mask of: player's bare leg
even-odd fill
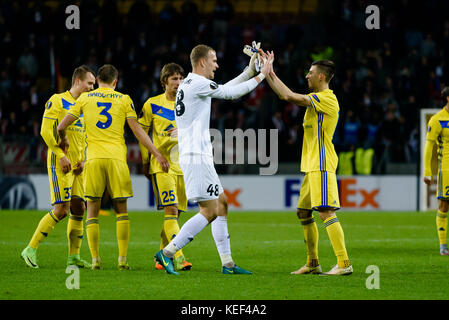
[[[325,226],[335,254],[337,258],[337,264],[328,272],[322,274],[326,275],[348,275],[352,273],[353,269],[350,263],[346,250],[343,230],[338,219],[335,214],[335,211],[331,209],[327,209],[323,210],[319,210],[319,214]]]
[[[440,245],[440,254],[443,255],[449,255],[449,253],[446,235],[447,237],[447,231],[448,217],[447,217],[449,209],[449,201],[441,199],[439,201],[439,206],[438,211],[436,217],[436,223],[437,229]]]
[[[27,247],[21,252],[21,256],[29,267],[38,268],[37,259],[37,250],[41,242],[43,242],[54,228],[57,223],[61,220],[67,215],[69,210],[70,202],[63,202],[54,205],[54,208],[41,219]]]
[[[223,193],[219,195],[218,202],[218,213],[216,219],[212,220],[211,226],[212,234],[216,244],[216,246],[222,262],[222,274],[251,274],[252,272],[248,271],[237,266],[234,262],[232,258],[230,244],[230,237],[228,231],[227,221],[228,211],[227,196]]]
[[[307,259],[306,264],[299,269],[295,271],[291,272],[291,274],[318,274],[322,272],[321,266],[320,266],[318,258],[318,231],[316,223],[313,217],[313,211],[304,209],[297,209],[297,215],[300,221],[303,228],[304,238],[306,245]]]
[[[129,270],[130,268],[127,261],[127,253],[129,244],[129,240],[130,226],[129,219],[127,211],[127,199],[113,199],[113,205],[117,220],[116,225],[116,231],[119,251],[118,264],[118,270]]]
[[[85,204],[84,200],[78,197],[72,197],[70,204],[70,212],[69,219],[67,225],[68,251],[67,265],[75,265],[82,268],[92,266],[87,262],[80,258],[80,250],[82,242],[83,236],[83,219],[85,211]]]
[[[98,216],[101,205],[101,198],[89,198],[87,202],[87,210],[86,227],[86,231],[88,239],[88,243],[91,254],[92,260],[92,270],[101,269],[101,259],[99,253],[99,243],[100,233],[98,220]]]

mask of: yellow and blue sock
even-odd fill
[[[436,223],[438,235],[440,243],[440,245],[447,244],[447,240],[446,238],[447,234],[447,230],[448,218],[447,219],[448,213],[444,213],[439,210],[437,212],[436,219]]]
[[[92,259],[98,259],[99,257],[99,248],[100,230],[98,220],[98,218],[91,218],[86,220],[86,231],[88,240],[89,250],[90,250]]]
[[[166,238],[167,244],[178,234],[180,229],[179,226],[178,221],[178,217],[177,215],[169,214],[165,214],[164,217],[163,229],[163,233],[164,233]],[[183,254],[182,249],[175,253],[174,258],[177,258],[184,255]],[[163,248],[167,245],[165,245],[161,248]]]
[[[326,229],[335,254],[337,258],[337,263],[340,268],[346,268],[351,265],[348,256],[347,251],[345,246],[344,233],[340,223],[336,215],[324,220],[324,225]]]
[[[118,244],[119,253],[119,257],[126,257],[128,249],[129,243],[130,225],[129,220],[128,213],[120,213],[116,215],[116,232]]]
[[[67,225],[67,235],[68,241],[69,255],[80,254],[80,250],[82,242],[83,236],[83,216],[81,216],[70,214]]]
[[[304,236],[304,240],[306,245],[307,259],[306,265],[309,267],[315,267],[319,265],[318,254],[318,240],[319,238],[317,225],[313,217],[312,212],[308,213],[310,214],[300,216],[300,221],[303,228]]]
[[[30,241],[28,246],[33,247],[31,248],[37,249],[41,242],[43,242],[48,236],[55,226],[59,221],[54,214],[52,210],[43,217],[40,221]]]

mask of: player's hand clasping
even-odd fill
[[[177,128],[173,128],[167,131],[167,132],[171,138],[177,138],[178,136],[178,130]]]
[[[160,154],[159,154],[155,156],[157,160],[160,164],[161,165],[163,170],[165,171],[163,172],[168,172],[170,166],[168,161]]]
[[[273,69],[274,54],[272,51],[271,53],[267,51],[268,54],[263,53],[262,49],[261,51],[262,59],[264,62],[263,69],[262,67],[261,73],[265,75],[265,76],[269,76],[268,75]]]
[[[73,173],[76,175],[77,175],[81,174],[84,168],[84,162],[82,161],[80,161],[76,163],[73,169]]]
[[[71,164],[70,160],[66,157],[65,156],[60,159],[59,160],[60,165],[63,172],[63,173],[67,173],[71,171]]]

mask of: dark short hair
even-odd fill
[[[444,100],[445,103],[447,99],[448,96],[449,98],[449,87],[444,87],[441,91],[441,95],[443,100]]]
[[[163,89],[165,90],[165,85],[169,77],[170,77],[176,74],[180,74],[183,78],[185,75],[183,68],[179,65],[175,63],[169,63],[164,65],[161,71],[160,76],[160,81]]]
[[[81,65],[75,69],[72,76],[72,81],[71,83],[72,87],[75,83],[75,81],[78,77],[78,79],[83,80],[85,79],[87,73],[92,73],[92,74],[95,78],[95,73],[87,66],[85,65]]]
[[[215,52],[215,50],[209,46],[202,44],[201,44],[194,47],[191,52],[190,57],[192,67],[195,67],[202,58],[207,58],[209,51],[211,51]]]
[[[333,77],[335,73],[335,64],[333,61],[329,60],[317,60],[312,63],[312,66],[316,65],[320,72],[322,72],[325,76],[326,83],[327,82],[329,82]]]
[[[110,84],[115,80],[118,78],[118,71],[114,66],[109,64],[104,64],[98,71],[98,80],[103,83]]]

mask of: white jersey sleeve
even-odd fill
[[[235,85],[232,82],[224,85],[219,85],[213,81],[204,78],[198,86],[198,95],[203,96],[207,96],[213,98],[220,99],[233,100],[245,95],[256,88],[258,84],[257,80],[253,78]]]
[[[213,151],[209,126],[210,122],[211,102],[212,98],[225,99],[236,99],[254,89],[258,83],[256,79],[251,79],[236,85],[218,85],[214,82],[202,76],[190,72],[178,87],[175,105],[175,118],[178,129],[178,137],[179,159],[190,154],[200,154],[212,158],[213,156]]]

